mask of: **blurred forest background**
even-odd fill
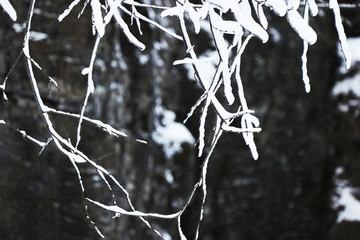
[[[326,8],[322,8],[319,15],[310,23],[318,34],[318,42],[309,49],[309,73],[312,88],[309,94],[305,94],[301,72],[302,41],[283,18],[270,14],[270,41],[264,45],[257,39],[251,40],[242,60],[244,87],[250,109],[254,109],[261,122],[262,132],[255,136],[260,158],[254,161],[241,135],[227,133],[222,136],[210,161],[208,177],[208,193],[204,219],[200,229],[200,239],[213,240],[311,240],[360,239],[360,222],[348,220],[336,222],[342,207],[334,207],[334,201],[339,198],[336,181],[345,181],[356,190],[360,187],[360,112],[359,97],[353,93],[332,94],[335,84],[348,76],[359,74],[359,63],[355,62],[348,72],[338,70],[343,67],[338,52],[338,40],[332,12]],[[182,122],[202,92],[183,66],[172,66],[173,61],[184,58],[186,49],[182,42],[146,24],[142,24],[143,35],[138,38],[147,46],[143,52],[132,46],[114,22],[107,27],[98,52],[94,73],[96,89],[90,100],[86,115],[109,123],[133,137],[149,141],[147,145],[129,139],[112,137],[91,125],[84,125],[83,139],[79,147],[94,160],[108,169],[129,191],[137,209],[148,212],[172,213],[179,210],[186,200],[198,178],[203,158],[197,158],[194,144],[184,143],[181,151],[170,156],[166,155],[163,147],[152,139],[156,121],[162,118],[155,111],[158,104],[175,113],[177,122]],[[4,125],[0,125],[0,239],[8,240],[33,239],[101,239],[86,217],[76,173],[67,158],[61,155],[51,142],[39,156],[40,147],[22,137],[19,133]],[[72,1],[38,0],[32,26],[33,36],[30,43],[30,53],[44,70],[36,72],[45,103],[58,109],[73,112],[80,111],[86,88],[86,77],[81,75],[82,69],[88,65],[95,38],[92,34],[90,7],[86,8],[83,15],[77,19],[82,3],[60,24],[57,19]],[[13,127],[25,130],[28,134],[44,141],[49,137],[33,96],[22,56],[10,76],[6,88],[8,99],[0,103],[0,118]],[[0,84],[22,51],[25,23],[29,0],[11,0],[19,18],[14,23],[5,12],[0,12]],[[139,219],[126,216],[114,219],[110,213],[89,204],[90,215],[108,239],[160,239],[157,235],[146,227]],[[85,196],[111,205],[111,194],[92,169],[85,165],[81,169],[86,188]],[[341,9],[347,37],[360,37],[360,8]],[[194,234],[198,218],[201,196],[197,196],[183,217],[183,229],[190,240]],[[152,220],[153,226],[163,233],[165,239],[179,239],[176,229],[176,221]],[[75,138],[77,122],[72,119],[54,116],[57,129],[66,136]],[[192,35],[196,50],[205,54],[207,49],[213,49],[213,44],[206,32],[201,31],[199,35]],[[196,140],[198,134],[200,110],[185,124]],[[157,19],[178,32],[177,18]],[[50,85],[46,75],[53,77],[59,83],[59,90]],[[138,8],[145,16],[155,12],[159,17],[160,11]],[[360,191],[354,191],[353,197],[360,199]],[[355,102],[345,110],[338,107]],[[169,6],[172,1],[162,1]]]

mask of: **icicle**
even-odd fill
[[[303,41],[303,47],[302,62],[302,67],[303,81],[305,86],[305,90],[308,94],[310,92],[311,88],[310,84],[310,80],[308,76],[307,69],[307,59],[308,43],[305,41]]]
[[[305,86],[305,90],[308,94],[309,93],[311,88],[310,85],[310,80],[308,76],[307,69],[307,56],[308,46],[308,42],[304,40],[303,43],[303,53],[301,58],[302,60],[302,67],[303,81]],[[309,4],[307,4],[305,5],[304,14],[304,19],[308,24],[309,16]]]
[[[242,128],[251,130],[255,127],[259,127],[260,124],[258,118],[250,114],[244,114],[241,120],[241,124]],[[254,141],[254,134],[251,132],[244,132],[243,135],[245,142],[249,147],[251,152],[254,159],[255,160],[257,160],[259,155],[257,151],[256,145]]]
[[[340,13],[340,9],[337,0],[330,0],[329,3],[329,8],[332,9],[333,9],[335,20],[335,24],[339,37],[340,44],[344,55],[346,65],[346,69],[349,69],[351,65],[351,55],[350,50],[348,45],[346,36],[342,22]]]

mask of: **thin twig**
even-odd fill
[[[94,82],[92,77],[93,75],[93,69],[96,56],[96,54],[100,41],[101,38],[98,34],[93,48],[89,66],[86,71],[87,71],[88,82],[87,85],[87,89],[85,97],[81,111],[77,129],[77,138],[75,148],[77,148],[79,143],[80,143],[81,137],[81,126],[83,119],[84,114],[86,106],[87,106],[88,100],[90,96],[94,91]]]
[[[3,93],[3,98],[4,100],[8,100],[5,92],[6,86],[7,81],[10,75],[14,69],[23,53],[23,51],[21,51],[18,55],[14,63],[7,74],[3,82],[4,83],[0,85],[0,89],[2,89]]]

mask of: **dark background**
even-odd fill
[[[249,107],[255,110],[263,131],[255,136],[260,158],[255,162],[240,135],[227,133],[222,136],[210,161],[208,177],[208,196],[205,208],[205,217],[200,229],[200,239],[215,240],[227,239],[264,240],[313,240],[358,239],[360,235],[359,222],[336,222],[339,209],[332,209],[332,200],[335,195],[335,169],[342,166],[344,171],[340,177],[354,187],[360,187],[359,168],[360,147],[359,106],[354,106],[347,112],[338,111],[337,104],[356,98],[353,94],[332,97],[331,91],[337,81],[342,78],[337,72],[341,62],[337,53],[337,35],[331,10],[324,9],[311,23],[318,34],[318,42],[309,49],[309,75],[311,79],[311,92],[306,95],[301,78],[302,42],[284,19],[273,15],[269,16],[270,27],[277,30],[281,37],[278,41],[272,36],[266,45],[256,39],[252,40],[244,54],[242,76]],[[143,53],[131,45],[113,21],[108,25],[97,56],[105,65],[96,64],[94,72],[96,91],[91,97],[86,115],[99,119],[127,132],[131,136],[147,140],[151,144],[145,145],[129,139],[111,137],[92,125],[84,124],[83,138],[80,149],[111,172],[129,191],[136,208],[142,211],[168,213],[178,211],[189,195],[198,178],[203,159],[196,158],[196,147],[183,144],[183,151],[168,159],[151,137],[155,119],[155,100],[160,98],[163,106],[176,113],[177,121],[181,123],[202,92],[183,67],[171,65],[173,61],[184,58],[186,49],[183,43],[143,23],[142,28],[144,35],[139,37],[147,47]],[[0,239],[100,239],[86,217],[77,176],[69,160],[60,154],[52,143],[39,155],[41,149],[10,127],[0,125]],[[47,40],[30,42],[30,53],[44,70],[36,72],[44,101],[51,106],[64,111],[79,112],[86,91],[86,77],[80,74],[82,69],[88,65],[95,38],[92,34],[90,6],[86,8],[83,15],[77,19],[82,3],[60,24],[56,19],[72,1],[57,1],[39,0],[36,5],[37,10],[33,20],[32,30],[48,34]],[[38,111],[25,70],[24,57],[21,57],[9,78],[5,92],[10,100],[0,103],[0,117],[13,127],[25,130],[28,134],[44,141],[48,138],[45,125]],[[138,219],[125,216],[113,219],[111,214],[89,204],[89,214],[108,239],[160,239]],[[0,77],[5,77],[21,51],[24,32],[14,32],[12,20],[2,11],[0,17]],[[81,167],[85,187],[85,196],[111,205],[111,194],[90,166],[85,165]],[[189,239],[193,237],[198,218],[200,191],[183,216],[183,228]],[[360,9],[342,9],[347,35],[351,37],[359,36]],[[56,128],[62,135],[75,141],[77,121],[68,118],[51,116]],[[176,221],[152,220],[153,226],[177,239]],[[193,37],[196,51],[203,52],[213,45],[207,34],[202,32]],[[11,0],[18,14],[17,25],[25,22],[29,1]],[[196,139],[198,133],[200,110],[198,109],[186,125]],[[52,76],[59,84],[59,89],[50,88],[46,75]],[[165,171],[170,171],[174,177],[174,185],[167,182],[164,175]],[[124,196],[115,188],[114,193],[122,205]],[[150,60],[144,65],[138,59],[142,53]],[[161,21],[177,29],[176,17],[169,22]],[[210,112],[208,129],[211,133],[213,116]],[[159,41],[168,44],[165,49],[157,48]],[[355,65],[351,71],[355,75],[358,71]],[[135,26],[132,31],[137,34]]]

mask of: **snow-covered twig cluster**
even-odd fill
[[[237,133],[242,135],[255,160],[259,157],[253,134],[261,131],[259,120],[248,106],[244,92],[244,88],[241,76],[241,61],[242,55],[249,41],[255,37],[265,43],[269,40],[267,12],[272,12],[285,19],[303,41],[304,49],[302,59],[303,80],[306,92],[310,92],[310,80],[307,73],[307,57],[308,45],[314,44],[317,40],[317,34],[309,24],[309,12],[312,17],[318,15],[318,4],[313,0],[202,0],[200,4],[195,4],[188,0],[175,0],[173,7],[167,7],[154,4],[143,3],[132,0],[85,0],[80,16],[88,5],[91,9],[93,32],[96,38],[88,68],[83,69],[82,74],[87,76],[87,89],[80,113],[65,112],[49,107],[43,102],[39,89],[37,80],[33,72],[33,67],[42,68],[32,59],[29,44],[31,24],[36,0],[32,0],[29,10],[23,48],[28,74],[35,98],[48,130],[50,137],[46,142],[37,140],[28,135],[24,131],[18,130],[23,136],[44,148],[52,141],[63,154],[68,157],[77,173],[82,190],[85,206],[87,210],[86,200],[109,211],[119,214],[138,217],[150,228],[161,237],[160,233],[154,229],[145,218],[149,217],[167,219],[177,219],[179,234],[182,240],[186,239],[181,227],[181,216],[190,203],[197,189],[201,188],[203,196],[199,222],[197,226],[196,240],[198,238],[200,223],[202,219],[207,190],[206,177],[210,158],[218,140],[224,131]],[[203,89],[203,94],[188,114],[189,118],[197,107],[202,107],[199,127],[198,156],[206,155],[202,168],[201,177],[194,187],[186,204],[178,212],[171,214],[146,213],[135,210],[128,192],[108,171],[93,161],[84,153],[78,149],[81,138],[81,132],[83,121],[87,121],[100,127],[111,135],[128,137],[126,134],[99,120],[89,118],[84,115],[90,95],[94,92],[93,69],[99,44],[106,33],[106,26],[113,19],[131,43],[142,50],[146,47],[130,30],[129,26],[123,18],[122,14],[127,14],[134,20],[138,30],[141,35],[141,21],[151,24],[169,35],[184,42],[188,56],[183,59],[175,61],[173,65],[184,64],[192,64],[195,74],[195,79]],[[78,164],[87,163],[93,166],[111,191],[110,184],[107,179],[111,180],[125,195],[131,211],[126,210],[117,205],[115,197],[111,207],[85,197],[85,190]],[[197,34],[202,30],[202,24],[207,24],[216,49],[216,57],[209,59],[199,58],[191,39],[190,32]],[[58,114],[78,118],[78,124],[75,145],[57,132],[51,120],[50,114]],[[138,7],[161,9],[161,17],[178,17],[181,33],[177,34],[137,11]],[[329,0],[329,8],[333,10],[335,18],[335,24],[346,61],[346,66],[350,68],[351,60],[340,15],[340,9],[337,0]],[[205,128],[208,112],[211,107],[216,111],[217,119],[214,130],[211,134],[206,133]],[[1,0],[0,5],[15,22],[17,18],[16,11],[8,0]],[[57,19],[61,22],[82,1],[74,0]],[[208,69],[204,68],[203,61],[212,62],[216,67],[209,80]],[[5,88],[7,76],[0,88],[6,101]],[[206,140],[209,134],[212,138],[209,145],[206,149]],[[227,105],[235,105],[236,111],[230,111]],[[235,126],[233,121],[240,118],[240,126]],[[102,237],[103,236],[89,216],[91,222]],[[303,4],[304,10],[302,16],[299,9]],[[192,27],[185,23],[190,20]],[[56,85],[56,81],[50,78],[51,82]],[[0,120],[0,124],[6,124],[4,120]]]

